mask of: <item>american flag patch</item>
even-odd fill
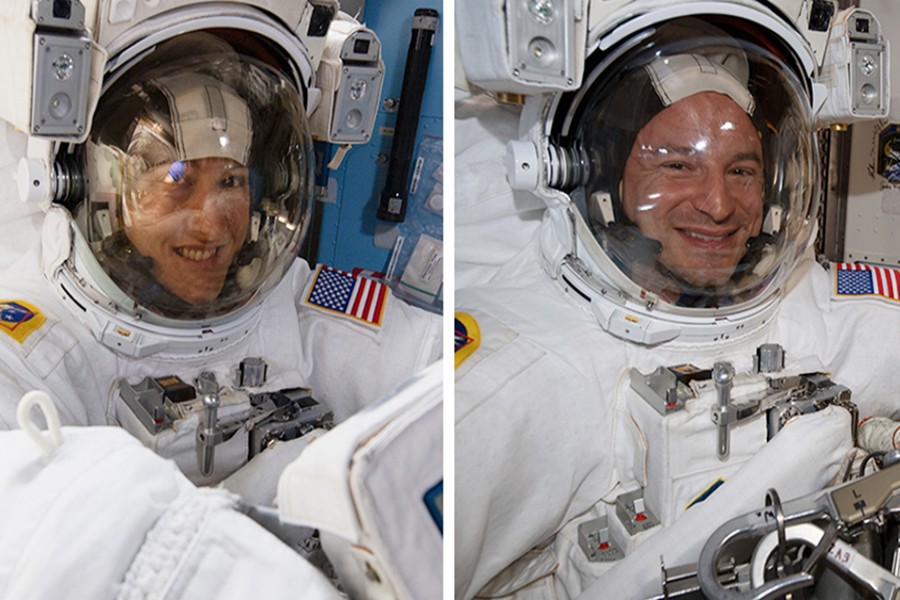
[[[857,263],[835,263],[835,296],[874,296],[900,302],[900,270]]]
[[[386,285],[365,277],[356,277],[349,273],[320,264],[314,282],[306,300],[307,304],[329,311],[345,315],[377,327],[381,325],[389,289]]]

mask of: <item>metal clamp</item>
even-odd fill
[[[701,552],[696,576],[704,595],[709,598],[728,600],[754,600],[773,599],[815,584],[813,572],[818,561],[824,558],[832,568],[855,580],[881,598],[900,599],[900,578],[870,560],[838,537],[839,533],[851,535],[869,522],[881,522],[887,515],[900,513],[900,463],[867,477],[782,504],[773,490],[769,490],[767,508],[730,520],[713,533]],[[741,548],[746,548],[748,540],[754,542],[751,563],[751,588],[743,591],[725,588],[719,576],[719,566]],[[812,553],[802,564],[795,562],[799,572],[790,573],[785,558],[788,548],[794,543],[802,543],[814,547]],[[772,552],[776,552],[777,577],[766,582],[766,571]]]
[[[720,600],[772,600],[813,585],[816,581],[811,574],[804,572],[789,574],[770,581],[746,591],[741,591],[724,588],[718,577],[718,566],[727,549],[736,541],[748,538],[756,538],[770,533],[775,534],[775,516],[771,510],[763,510],[736,518],[729,521],[713,533],[701,552],[698,566],[697,577],[704,595],[708,598]]]
[[[860,553],[852,546],[839,539],[835,539],[827,546],[825,557],[829,565],[851,578],[875,594],[878,598],[894,600],[900,592],[900,579]],[[803,542],[816,548],[824,547],[823,540],[827,540],[827,534],[823,529],[812,523],[801,523],[787,528],[784,533],[791,542]],[[773,534],[769,534],[757,545],[751,567],[751,580],[754,585],[763,584],[766,558],[776,544],[782,544],[781,540],[776,541]]]

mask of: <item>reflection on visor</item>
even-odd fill
[[[746,113],[728,97],[717,93],[704,92],[680,100],[656,115],[639,133],[625,165],[622,189],[622,203],[626,217],[636,224],[644,236],[661,243],[657,259],[664,268],[693,287],[720,286],[729,281],[747,250],[748,240],[760,233],[763,205],[763,174],[762,149],[758,134]],[[725,123],[738,125],[724,128]]]
[[[169,319],[196,321],[229,314],[275,286],[294,260],[307,228],[312,195],[312,148],[302,100],[292,84],[266,64],[241,56],[217,36],[194,32],[158,46],[106,89],[97,109],[92,131],[84,150],[89,194],[81,209],[87,213],[76,220],[95,257],[119,292],[112,297],[128,296],[136,306],[127,309],[145,318],[148,312]]]
[[[724,33],[736,23],[723,17],[716,25],[691,17],[664,24],[635,46],[612,55],[608,63],[598,62],[586,85],[565,108],[572,119],[563,123],[558,141],[562,147],[579,149],[590,169],[570,196],[596,238],[588,246],[612,260],[606,276],[640,303],[655,298],[677,306],[718,307],[748,302],[776,289],[811,240],[815,195],[816,142],[810,126],[808,97],[792,68],[765,46],[742,36],[747,28]]]
[[[180,161],[176,161],[171,164],[167,174],[166,182],[176,182],[181,180],[184,175],[186,168],[184,162]]]

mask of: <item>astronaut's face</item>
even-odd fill
[[[129,213],[125,215],[125,232],[140,254],[153,260],[151,274],[168,291],[192,304],[206,303],[215,299],[221,291],[233,260],[248,234],[250,198],[247,168],[229,159],[221,158],[206,158],[192,161],[178,161],[149,169],[141,175],[135,186],[135,200]]]
[[[763,159],[760,138],[748,115],[727,96],[712,92],[703,92],[682,99],[655,115],[638,134],[626,163],[622,186],[622,201],[626,216],[636,224],[645,236],[662,244],[658,259],[667,269],[688,283],[700,287],[721,285],[728,281],[746,250],[748,239],[760,233],[763,207]]]

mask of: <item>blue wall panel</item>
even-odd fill
[[[347,155],[339,168],[329,173],[335,193],[334,202],[321,204],[322,218],[318,251],[318,261],[346,270],[358,267],[385,272],[392,253],[390,249],[376,247],[373,240],[377,223],[383,228],[391,228],[391,224],[378,221],[375,215],[387,172],[386,160],[389,156],[397,113],[385,111],[383,104],[385,98],[400,99],[405,64],[411,33],[412,15],[417,8],[431,8],[439,11],[441,18],[434,42],[413,157],[414,164],[424,136],[443,137],[442,77],[443,59],[441,52],[444,26],[441,1],[379,0],[366,0],[364,21],[381,40],[386,72],[374,137],[368,144],[355,146]],[[423,173],[422,184],[430,186],[429,173]],[[328,146],[326,160],[337,150]],[[409,210],[416,211],[411,198]],[[416,218],[413,213],[406,221]]]

